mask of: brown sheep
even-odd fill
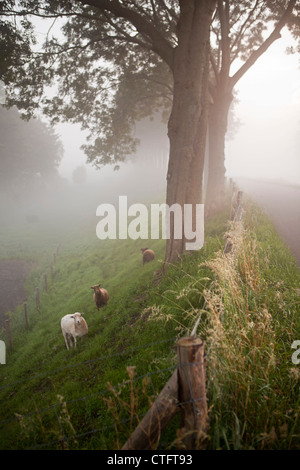
[[[94,290],[94,292],[93,297],[96,304],[98,310],[102,307],[107,305],[109,299],[109,295],[106,289],[100,287],[100,284],[90,287]]]
[[[148,262],[152,261],[155,257],[155,254],[153,250],[146,248],[141,248],[141,250],[143,254],[143,265]]]

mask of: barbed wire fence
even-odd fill
[[[79,367],[90,367],[126,355],[132,355],[140,349],[154,348],[166,342],[176,346],[177,356],[177,364],[136,376],[132,367],[127,368],[128,377],[123,382],[100,391],[66,400],[63,396],[57,395],[57,401],[44,407],[37,408],[22,414],[15,412],[14,416],[0,421],[0,435],[3,442],[2,448],[14,447],[15,442],[6,442],[5,436],[15,435],[10,432],[14,427],[16,435],[21,433],[20,446],[30,449],[54,449],[87,448],[109,449],[113,441],[115,449],[132,450],[168,448],[200,449],[204,446],[209,421],[208,410],[208,397],[209,385],[206,375],[206,368],[209,351],[205,351],[205,343],[196,335],[201,318],[201,313],[190,332],[185,338],[172,338],[167,340],[154,342],[113,354],[59,368],[8,384],[0,386],[0,393],[13,389],[13,393],[17,393],[16,389],[20,384],[44,380],[49,381],[52,375],[61,374],[65,378]],[[28,315],[27,304],[32,309],[34,303],[36,312],[40,314],[40,293],[49,289],[47,274],[45,274],[31,299],[24,304],[24,325],[28,329]],[[242,220],[242,192],[233,187],[230,219],[234,222]],[[162,442],[162,434],[167,425],[171,422],[175,415],[180,416],[180,421],[175,423],[176,430],[172,441]],[[50,276],[53,275],[56,258],[59,252],[58,247],[50,267]],[[232,242],[227,238],[224,249],[225,254],[232,250]],[[160,392],[156,391],[157,383],[167,383]],[[205,299],[201,310],[207,308]],[[7,329],[8,339],[13,345]],[[210,290],[215,286],[212,282]]]
[[[55,249],[49,260],[49,254],[43,270],[44,272],[36,282],[36,287],[34,292],[27,296],[24,300],[17,308],[19,314],[7,315],[6,319],[4,320],[5,332],[9,352],[13,351],[14,343],[13,330],[19,330],[25,327],[27,331],[30,327],[31,319],[36,319],[38,314],[41,315],[41,297],[44,292],[48,293],[51,288],[51,284],[55,274],[55,268],[57,257],[61,248],[60,243]],[[23,315],[21,312],[22,309]]]
[[[116,424],[113,420],[112,410],[108,408],[103,400],[108,394],[120,398],[119,405],[121,404],[121,392],[126,396],[128,388],[135,387],[140,382],[146,381],[149,395],[155,396],[156,392],[153,377],[159,375],[166,376],[173,370],[174,366],[167,368],[149,372],[143,375],[127,377],[123,382],[100,391],[67,400],[58,395],[58,401],[43,408],[37,408],[29,412],[20,414],[16,413],[11,417],[0,421],[0,433],[3,437],[7,431],[14,426],[29,436],[25,441],[28,449],[68,448],[69,444],[79,444],[81,440],[84,446],[87,438],[109,432],[115,434]],[[12,394],[16,393],[16,389],[22,384],[35,383],[39,384],[42,379],[46,379],[48,384],[50,376],[59,375],[66,380],[72,380],[72,375],[78,368],[92,366],[123,356],[131,356],[141,349],[153,348],[164,343],[174,343],[175,338],[154,342],[113,354],[99,357],[95,359],[62,367],[26,378],[0,387],[0,393],[4,391],[8,392],[13,389]],[[128,413],[126,409],[126,403],[124,400],[118,421],[118,427],[122,428],[132,421],[141,418],[137,410],[132,410]],[[51,432],[36,433],[37,429],[41,432],[48,422],[51,422]],[[97,445],[108,444],[105,439],[100,437],[97,441]],[[79,415],[81,420],[80,431],[76,430],[76,422]],[[57,439],[51,439],[52,435],[57,435]],[[102,426],[101,421],[106,422]],[[31,443],[27,442],[32,439]]]

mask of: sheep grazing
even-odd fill
[[[152,261],[155,257],[155,254],[153,250],[146,248],[141,248],[141,251],[143,255],[143,265],[148,262]]]
[[[81,313],[77,312],[73,314],[64,315],[61,320],[61,327],[67,349],[69,350],[69,345],[72,349],[73,345],[72,338],[73,337],[75,348],[77,344],[77,337],[81,337],[88,333],[88,327],[86,322]]]
[[[107,305],[109,299],[109,295],[106,289],[100,287],[100,284],[90,287],[94,290],[94,292],[93,297],[96,304],[98,310],[102,307]]]

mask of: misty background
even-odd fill
[[[62,144],[62,157],[57,169],[57,174],[41,180],[41,184],[35,188],[31,185],[18,196],[6,194],[3,185],[0,189],[1,198],[0,207],[2,223],[34,222],[41,221],[52,223],[59,219],[65,223],[84,223],[94,217],[96,226],[96,209],[99,204],[108,202],[117,204],[119,195],[127,195],[130,202],[142,202],[154,196],[163,200],[165,195],[168,152],[167,126],[158,115],[151,119],[147,119],[135,125],[135,135],[141,142],[135,155],[129,155],[127,161],[120,164],[120,168],[116,172],[110,165],[98,170],[91,164],[86,164],[86,157],[81,147],[85,142],[86,134],[82,132],[79,125],[69,124],[59,124],[54,129]],[[232,114],[235,125],[229,124],[226,146],[226,177],[235,179],[244,178],[272,181],[282,184],[300,185],[300,73],[298,56],[286,53],[286,47],[294,43],[289,32],[283,30],[282,39],[275,42],[238,83],[236,98]]]
[[[244,76],[236,86],[237,93],[233,111],[234,118],[238,123],[234,130],[229,123],[226,147],[226,168],[228,177],[245,177],[272,180],[295,184],[300,184],[300,71],[299,55],[286,53],[286,48],[295,42],[288,31],[282,31],[282,38],[276,41]],[[141,145],[134,161],[134,168],[141,166],[141,171],[145,164],[150,170],[154,170],[151,156],[155,161],[168,158],[168,149],[167,128],[166,124],[162,123],[163,130],[159,138],[149,121],[143,126],[137,126],[136,134],[141,140]],[[61,174],[71,180],[73,170],[78,166],[85,165],[85,155],[79,148],[84,142],[85,134],[80,131],[80,126],[65,124],[61,124],[56,127],[65,148],[65,154],[59,169]],[[94,182],[105,176],[116,182],[126,181],[134,169],[130,163],[123,163],[119,172],[114,172],[112,168],[107,167],[99,172],[91,165],[85,166],[89,180]],[[161,174],[157,172],[157,178],[161,182]],[[165,162],[162,167],[166,168]]]

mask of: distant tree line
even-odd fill
[[[117,165],[137,149],[137,140],[133,133],[135,123],[160,111],[167,115],[169,146],[166,199],[166,204],[196,204],[205,201],[209,213],[219,209],[224,201],[225,161],[224,146],[229,110],[234,94],[234,86],[280,35],[282,28],[287,24],[295,36],[299,38],[299,2],[295,0],[242,0],[83,0],[38,0],[4,0],[0,7],[1,32],[0,37],[0,50],[2,43],[8,52],[0,55],[0,77],[6,84],[6,101],[8,105],[15,105],[28,117],[33,115],[37,109],[42,109],[54,124],[62,120],[79,123],[90,132],[85,149],[88,161],[99,167],[106,164]],[[174,238],[174,226],[171,225],[171,236],[166,245],[165,262],[174,262],[184,250],[186,240]],[[48,19],[43,47],[37,44],[32,24],[35,17]],[[209,135],[209,173],[206,195],[203,190],[203,176],[207,135]],[[48,86],[55,86],[56,93],[50,98],[46,92]],[[232,72],[232,65],[238,62],[240,66]],[[51,33],[59,23],[60,32]]]
[[[58,178],[58,166],[62,157],[63,151],[63,146],[51,127],[43,122],[39,119],[33,119],[28,122],[21,119],[20,114],[17,109],[13,108],[8,110],[2,105],[0,105],[0,193],[5,193],[21,200],[33,191],[38,189],[42,191],[46,181],[52,178]]]

